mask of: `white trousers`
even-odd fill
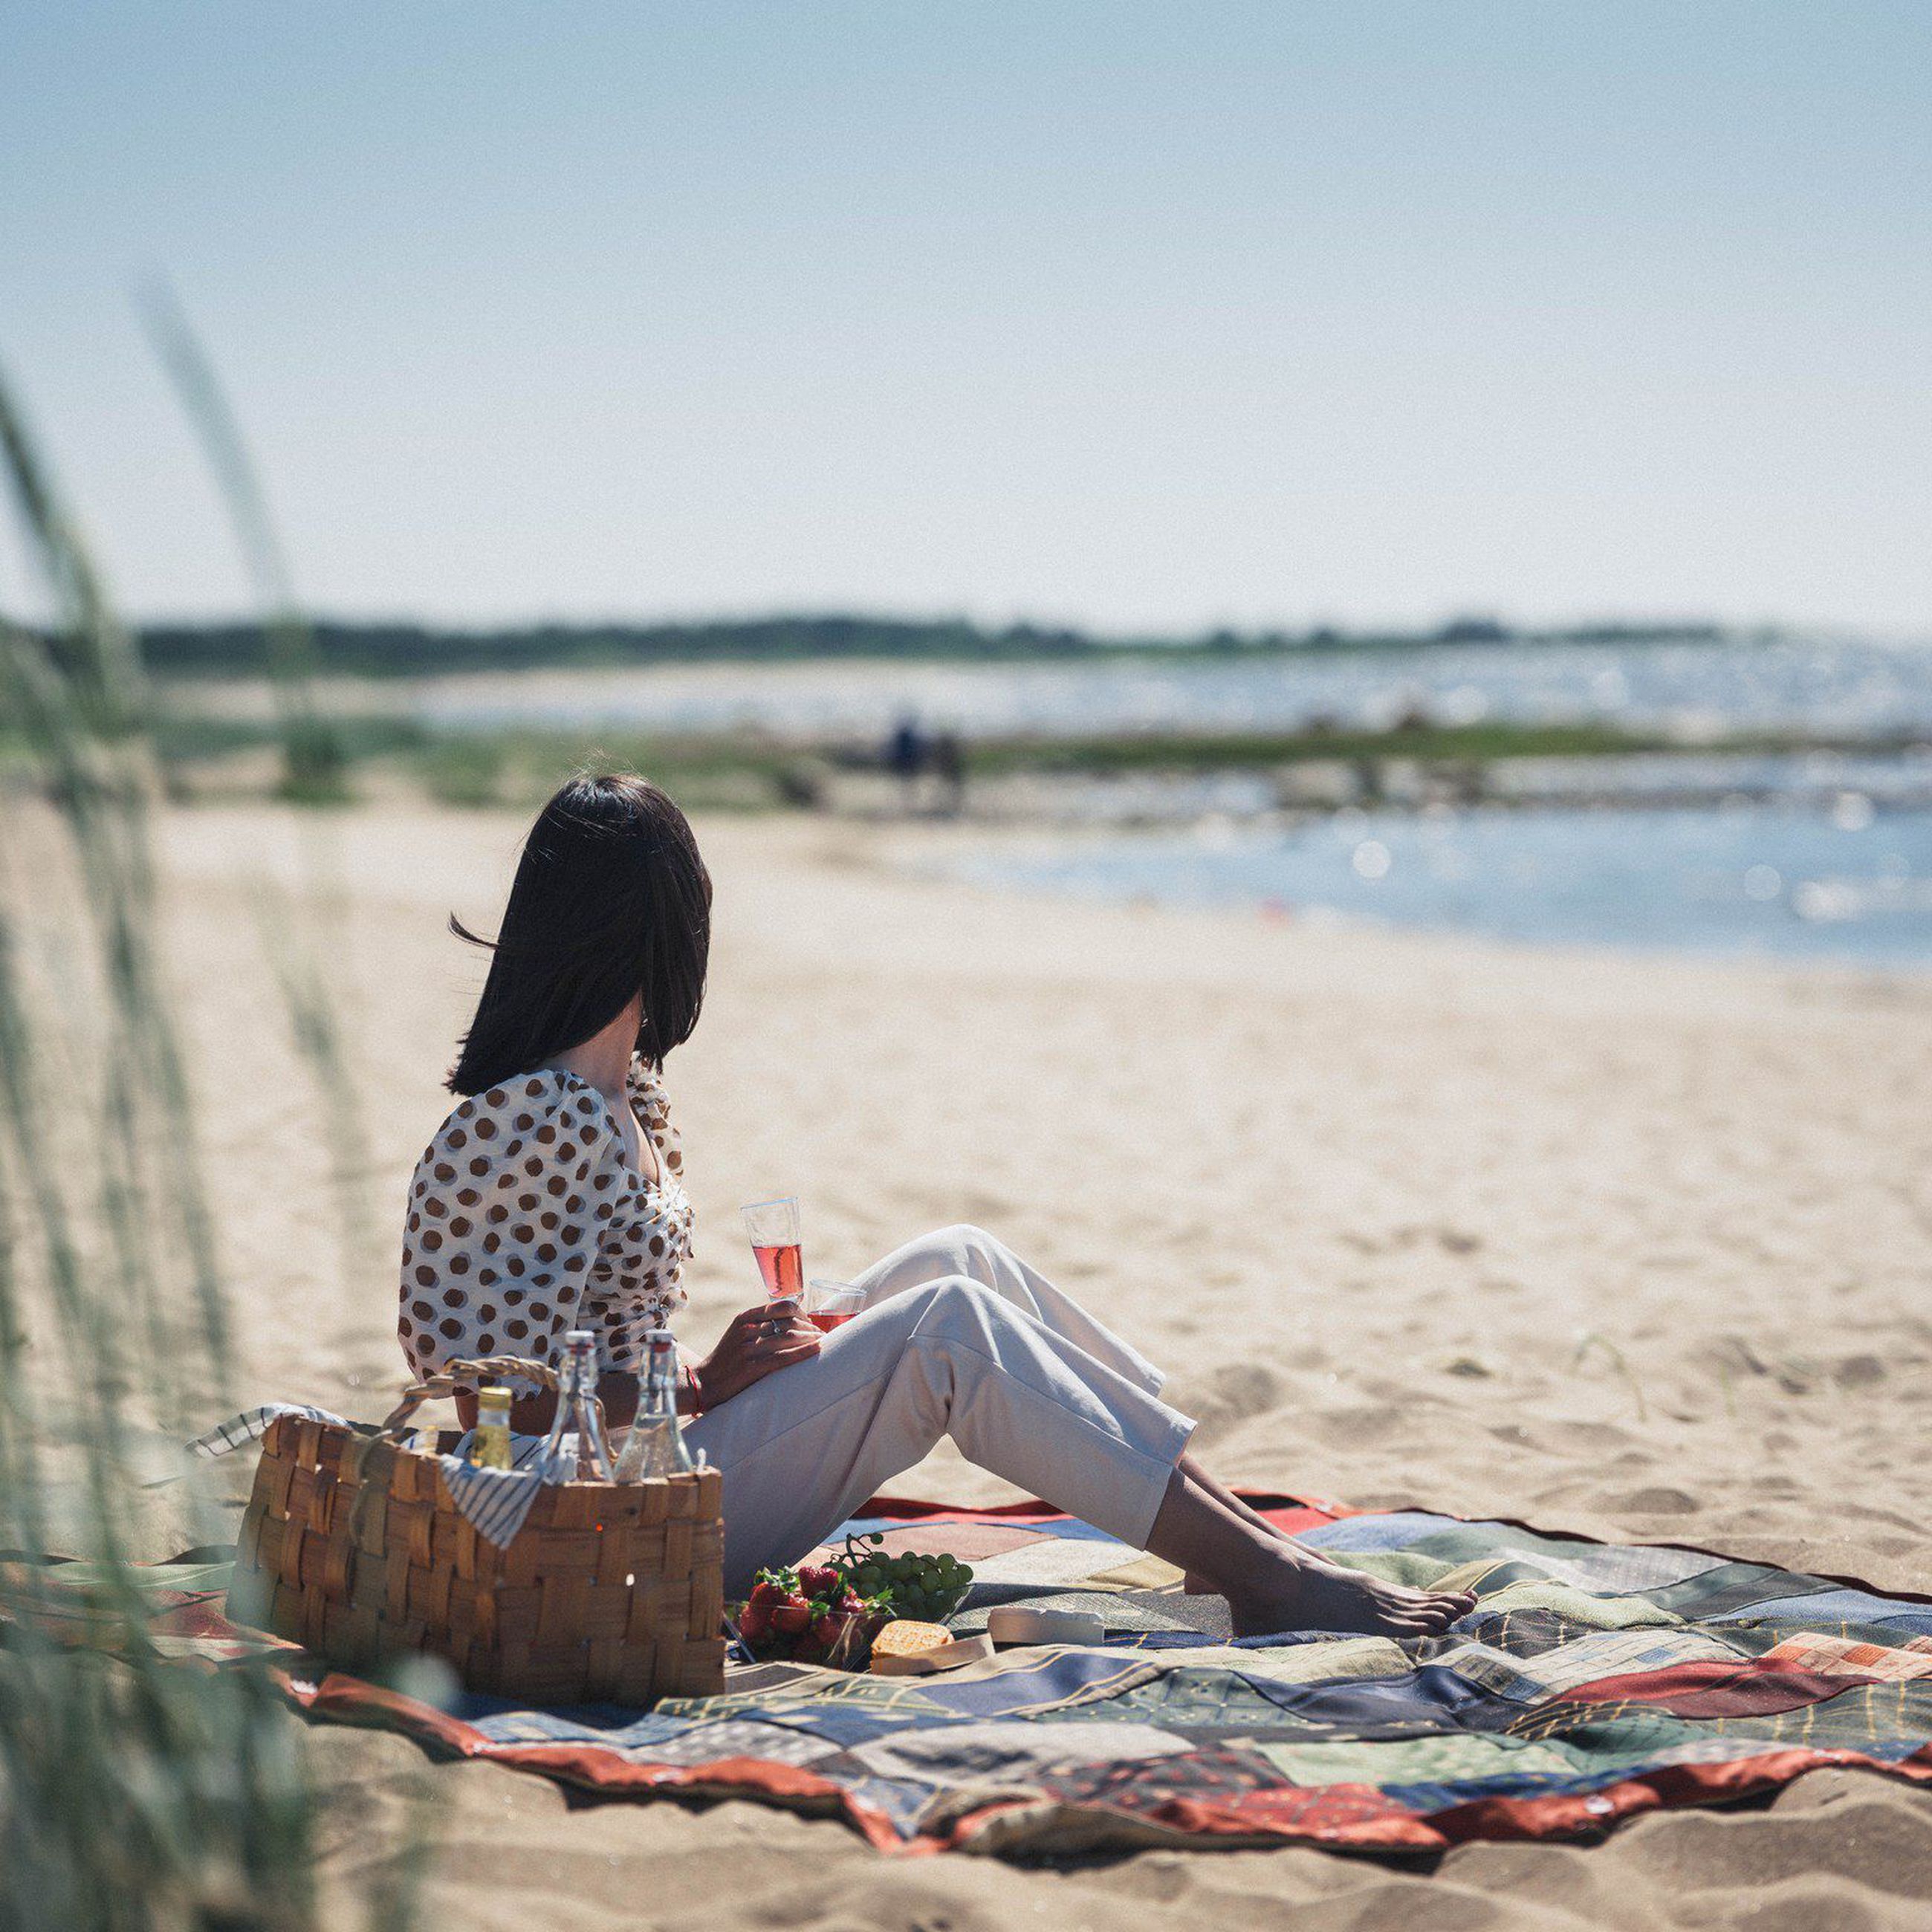
[[[949,1436],[970,1461],[1138,1548],[1143,1546],[1195,1423],[1157,1400],[1162,1374],[998,1240],[976,1228],[958,1226],[917,1239],[889,1256],[859,1277],[867,1305],[855,1318],[827,1335],[819,1356],[773,1372],[688,1425],[686,1438],[723,1472],[727,1593],[742,1595],[758,1568],[794,1563],[878,1490]]]

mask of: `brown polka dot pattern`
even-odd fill
[[[576,1076],[548,1072],[524,1076],[460,1102],[424,1154],[413,1178],[403,1247],[399,1336],[412,1372],[421,1376],[452,1358],[503,1351],[549,1358],[564,1330],[580,1326],[597,1331],[606,1364],[639,1370],[647,1330],[665,1325],[686,1299],[681,1272],[691,1253],[692,1211],[682,1181],[682,1154],[658,1071],[634,1058],[628,1082],[631,1106],[657,1154],[662,1180],[649,1185],[626,1157],[617,1124],[602,1096]]]

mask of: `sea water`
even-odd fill
[[[1932,811],[1884,811],[1853,793],[1823,809],[1778,802],[1698,807],[1343,812],[1286,830],[1244,831],[1223,820],[1181,836],[1124,836],[1026,854],[985,850],[961,862],[958,869],[973,878],[1114,899],[1250,906],[1264,916],[1346,920],[1460,932],[1514,942],[1869,962],[1894,968],[1932,968]]]
[[[1932,646],[1850,638],[1790,638],[1585,643],[1524,643],[1295,652],[1262,658],[1103,657],[1090,662],[740,662],[450,677],[426,683],[416,702],[420,715],[437,729],[625,727],[671,734],[755,728],[784,738],[882,736],[904,717],[974,736],[1035,734],[1050,736],[1141,730],[1296,730],[1317,718],[1374,729],[1418,710],[1452,724],[1492,718],[1527,722],[1586,718],[1698,734],[1746,729],[1794,729],[1855,736],[1932,726]]]

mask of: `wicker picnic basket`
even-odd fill
[[[508,1546],[494,1546],[454,1507],[436,1456],[403,1445],[404,1428],[421,1402],[484,1379],[520,1378],[554,1388],[552,1370],[521,1358],[452,1362],[446,1372],[412,1387],[393,1414],[374,1432],[284,1415],[271,1424],[242,1526],[229,1600],[230,1617],[298,1642],[335,1666],[360,1670],[400,1653],[429,1652],[447,1660],[469,1689],[546,1702],[647,1702],[662,1696],[713,1694],[723,1688],[722,1482],[716,1470],[635,1484],[574,1483],[543,1487]]]

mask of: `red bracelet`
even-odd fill
[[[688,1363],[681,1363],[680,1366],[685,1386],[689,1394],[691,1404],[688,1413],[694,1418],[703,1414],[704,1407],[701,1385],[695,1370]]]

